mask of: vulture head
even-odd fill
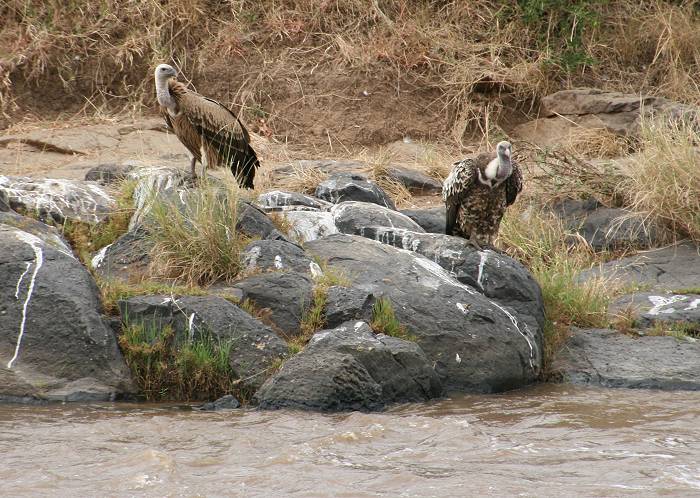
[[[167,64],[161,64],[156,67],[154,74],[157,82],[166,82],[169,78],[178,76],[176,70],[171,66]]]
[[[497,144],[496,150],[498,161],[498,167],[496,177],[499,180],[504,180],[511,174],[513,169],[511,161],[511,144],[507,141],[502,141]]]

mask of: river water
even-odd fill
[[[402,405],[381,413],[318,414],[288,411],[266,412],[247,410],[214,413],[193,411],[186,407],[134,404],[0,406],[0,483],[3,496],[271,496],[414,497],[447,496],[700,496],[700,393],[588,388],[559,385],[544,385],[500,395],[458,397],[425,405]]]

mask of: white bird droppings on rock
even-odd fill
[[[461,359],[460,355],[457,353],[456,352],[455,361],[459,364],[460,364],[462,360]]]
[[[672,308],[663,310],[664,307],[679,301],[685,301],[687,298],[687,296],[681,295],[673,295],[669,297],[659,296],[649,296],[648,298],[653,306],[646,314],[653,315],[657,315],[661,313],[667,314],[676,311]]]
[[[281,256],[280,255],[276,255],[274,259],[274,264],[275,268],[280,270],[283,269],[284,265],[283,265]]]
[[[14,354],[7,364],[7,368],[11,369],[19,354],[22,339],[24,334],[28,308],[33,292],[37,275],[43,263],[43,258],[42,241],[37,237],[25,232],[18,231],[14,233],[18,239],[26,243],[31,246],[35,254],[34,267],[26,297],[22,310],[22,319],[20,324],[20,328],[16,343]],[[25,270],[21,278],[26,274]],[[27,265],[27,270],[30,268]],[[19,288],[19,284],[16,286]]]

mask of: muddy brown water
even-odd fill
[[[459,397],[423,405],[402,405],[381,413],[318,414],[289,411],[265,412],[250,410],[212,413],[192,411],[185,407],[127,404],[24,406],[0,405],[0,480],[3,496],[339,496],[436,497],[453,496],[700,496],[700,393],[586,388],[558,385],[545,385],[501,395]]]

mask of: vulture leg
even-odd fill
[[[473,229],[468,240],[467,238],[468,243],[473,246],[473,247],[479,251],[483,249],[480,244],[474,230]]]
[[[191,175],[193,179],[197,177],[195,168],[196,158],[193,156],[191,160],[190,168],[191,170]]]

